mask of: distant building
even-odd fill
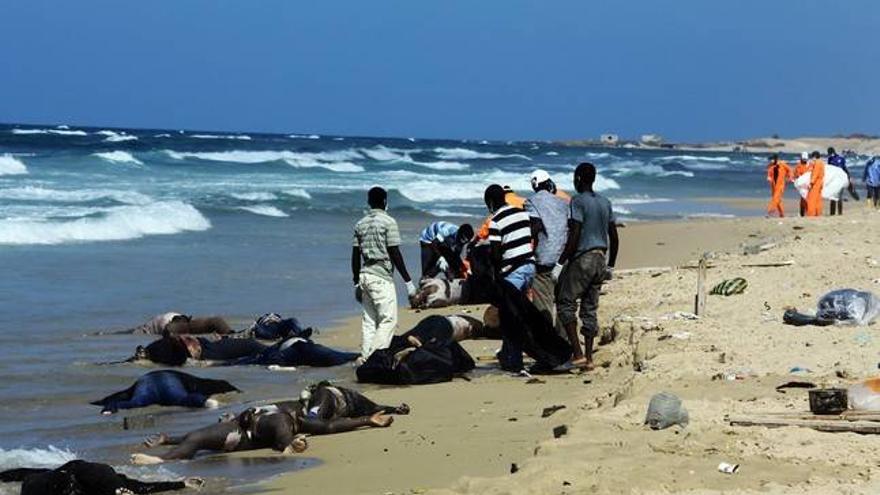
[[[602,134],[600,137],[600,142],[605,145],[617,145],[619,142],[619,136],[615,134]]]
[[[660,146],[663,144],[663,140],[662,136],[655,134],[646,134],[641,136],[640,140],[641,144],[648,146]]]

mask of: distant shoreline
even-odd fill
[[[849,152],[861,155],[869,155],[880,154],[880,138],[871,136],[853,135],[852,136],[783,138],[775,137],[757,138],[744,140],[703,143],[665,143],[648,145],[631,141],[618,144],[607,144],[600,141],[584,140],[572,140],[556,141],[555,143],[564,146],[578,147],[621,148],[652,150],[672,150],[706,152],[781,153],[796,154],[818,150],[824,154],[828,147],[833,147],[839,152]]]

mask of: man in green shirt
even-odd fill
[[[351,265],[356,297],[363,306],[361,360],[366,360],[375,350],[387,348],[390,344],[397,323],[398,309],[396,292],[393,280],[393,270],[397,268],[406,285],[408,295],[411,299],[416,293],[416,288],[409,275],[399,248],[400,244],[400,234],[396,221],[386,212],[387,204],[387,192],[379,187],[374,187],[368,191],[368,203],[371,209],[355,226],[354,231]]]

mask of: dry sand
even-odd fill
[[[877,374],[880,345],[875,326],[816,328],[783,326],[781,316],[787,305],[812,310],[819,296],[832,288],[855,287],[880,291],[877,243],[880,213],[852,206],[844,218],[784,219],[749,218],[632,225],[623,230],[620,268],[686,264],[707,250],[713,253],[709,284],[741,275],[751,284],[743,296],[710,296],[705,317],[695,321],[670,318],[677,311],[692,311],[697,272],[691,269],[676,269],[655,275],[640,273],[619,276],[605,287],[600,310],[602,327],[617,329],[617,339],[601,348],[596,359],[605,366],[592,373],[541,377],[542,383],[505,375],[484,360],[470,381],[415,387],[360,387],[379,402],[410,404],[413,414],[397,418],[391,427],[313,438],[308,454],[324,461],[319,467],[284,475],[266,484],[264,493],[405,494],[430,492],[443,494],[696,493],[877,493],[876,437],[844,433],[824,433],[791,427],[778,429],[731,427],[724,420],[726,415],[809,410],[805,391],[775,392],[774,386],[794,378],[824,385],[841,384]],[[679,394],[690,414],[690,426],[653,432],[642,425],[649,397],[662,390]],[[326,335],[330,344],[355,347],[358,324],[354,318]],[[466,345],[476,358],[490,358],[499,342],[479,340]],[[401,329],[405,329],[429,313],[401,310]],[[779,268],[747,268],[740,265],[791,260],[797,264]],[[757,255],[742,255],[743,246],[772,243],[776,246]],[[735,475],[722,474],[715,469],[721,460],[742,465]],[[739,371],[744,380],[712,380],[713,375]],[[567,407],[548,418],[541,418],[542,408],[559,404]],[[568,434],[554,440],[552,428],[566,424]],[[797,365],[812,371],[792,378],[788,371]],[[477,314],[482,308],[466,308]]]

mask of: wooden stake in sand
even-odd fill
[[[697,291],[695,298],[695,309],[694,313],[698,316],[703,316],[705,312],[705,306],[706,296],[705,283],[707,268],[707,257],[704,253],[699,262],[698,268]]]
[[[728,420],[731,426],[759,426],[772,428],[793,426],[798,427],[803,427],[825,432],[852,432],[864,434],[880,434],[880,423],[872,421],[860,420],[818,419],[811,419],[809,420],[801,419],[748,417],[733,417]]]

